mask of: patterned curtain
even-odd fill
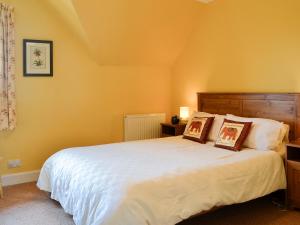
[[[3,3],[0,3],[0,131],[7,130],[13,130],[16,126],[16,109],[15,86],[15,48],[14,25],[14,12],[13,7],[7,5]]]

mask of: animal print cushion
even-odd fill
[[[195,141],[202,143],[206,143],[209,131],[212,125],[214,118],[215,117],[192,117],[189,121],[185,129],[185,130],[183,138],[189,139]]]
[[[214,146],[227,149],[235,151],[240,151],[243,144],[245,140],[249,133],[251,126],[252,122],[241,122],[225,119],[219,133],[218,137]]]

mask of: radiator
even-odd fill
[[[166,117],[165,113],[158,113],[156,114],[143,114],[129,115],[125,115],[124,120],[124,139],[125,141],[138,140],[148,139],[159,138],[161,133],[161,129],[160,124],[161,123],[165,122]]]

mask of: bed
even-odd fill
[[[179,137],[168,138],[84,147],[65,149],[51,156],[44,164],[37,184],[40,189],[51,193],[51,198],[59,201],[65,211],[73,216],[74,222],[78,225],[173,225],[196,214],[208,211],[213,208],[248,201],[271,193],[278,190],[286,188],[285,171],[281,155],[274,151],[258,151],[254,149],[244,149],[240,153],[214,147],[213,143],[201,144]],[[198,93],[198,107],[199,111],[223,114],[230,113],[241,116],[270,118],[285,122],[290,125],[290,138],[298,137],[297,129],[298,125],[298,94],[256,94]]]

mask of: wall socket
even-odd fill
[[[9,160],[7,164],[7,167],[10,168],[14,168],[21,167],[21,160],[19,159],[15,159],[13,160]]]

